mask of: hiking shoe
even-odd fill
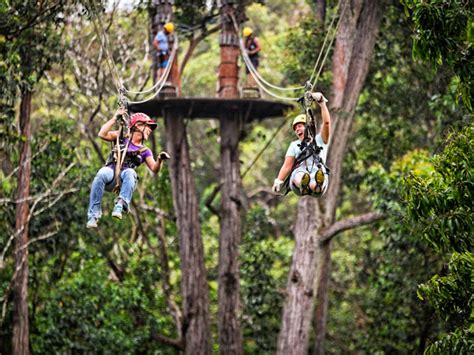
[[[324,173],[322,169],[320,169],[316,172],[315,177],[315,179],[317,183],[318,186],[322,186],[324,182],[325,176],[324,178]]]
[[[113,210],[112,215],[114,217],[121,220],[122,219],[123,205],[119,204],[116,204]]]
[[[92,218],[89,218],[87,223],[86,228],[90,229],[91,228],[97,228],[98,226],[98,219],[94,217],[90,217]]]
[[[305,173],[302,178],[301,182],[301,186],[300,190],[302,195],[306,195],[310,193],[309,186],[310,180],[310,176],[308,172],[305,172]]]

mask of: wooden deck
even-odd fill
[[[202,97],[170,97],[166,98],[155,99],[141,104],[129,105],[130,112],[143,112],[152,117],[164,117],[164,113],[167,111],[171,112],[175,111],[182,113],[185,118],[198,119],[217,119],[231,113],[239,113],[243,115],[246,122],[271,118],[282,117],[287,110],[295,107],[291,104],[281,102],[262,99],[250,98],[238,98],[232,99],[224,98]]]

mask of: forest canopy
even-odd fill
[[[473,221],[473,135],[472,108],[474,7],[470,1],[283,0],[261,1],[27,1],[11,0],[0,4],[0,300],[0,353],[191,353],[287,354],[290,348],[295,354],[391,353],[472,353],[474,348],[472,319]],[[146,109],[152,101],[183,103],[161,107],[149,115],[158,127],[140,136],[158,167],[154,173],[147,166],[136,168],[136,187],[121,220],[112,217],[118,196],[105,191],[98,228],[86,228],[93,180],[114,145],[100,138],[105,124],[118,128],[112,119],[120,105]],[[330,119],[328,192],[320,197],[275,194],[271,189],[287,155],[288,145],[297,138],[291,123],[305,108],[295,101],[309,91],[301,86],[314,79],[314,91],[325,95]],[[238,45],[243,27],[250,27],[260,46],[258,74],[274,88],[252,79]],[[168,21],[175,26],[168,40],[178,48],[170,61],[168,77],[160,83],[159,53],[152,40]],[[213,104],[232,99],[237,110],[220,108],[215,117],[191,117],[198,109],[184,100],[203,97]],[[243,105],[253,100],[255,107],[268,101],[264,115],[282,103],[291,108],[276,117],[251,117],[252,107]],[[323,107],[313,101],[317,130],[324,126]],[[148,89],[162,83],[160,93],[140,95],[131,92]],[[161,151],[169,152],[170,159],[158,158]],[[292,92],[275,88],[301,88]]]

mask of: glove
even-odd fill
[[[275,193],[279,193],[284,182],[284,181],[281,180],[277,178],[277,179],[274,180],[274,185],[273,183],[272,191]]]
[[[161,160],[166,160],[170,159],[170,155],[167,152],[163,151],[159,153],[158,158]]]
[[[329,102],[328,101],[324,96],[322,93],[318,92],[314,93],[313,92],[312,96],[315,101],[319,103],[325,102]]]

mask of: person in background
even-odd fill
[[[258,70],[259,62],[259,53],[261,50],[261,45],[257,37],[254,36],[252,28],[246,26],[243,30],[243,35],[245,40],[244,45],[250,60],[254,68]],[[247,82],[247,87],[256,87],[256,83],[248,68],[246,66]]]
[[[163,76],[165,69],[168,65],[170,54],[170,43],[169,38],[170,34],[174,31],[174,25],[172,22],[168,22],[163,25],[162,30],[158,31],[153,41],[153,45],[157,52],[158,72],[158,78],[161,78]]]

